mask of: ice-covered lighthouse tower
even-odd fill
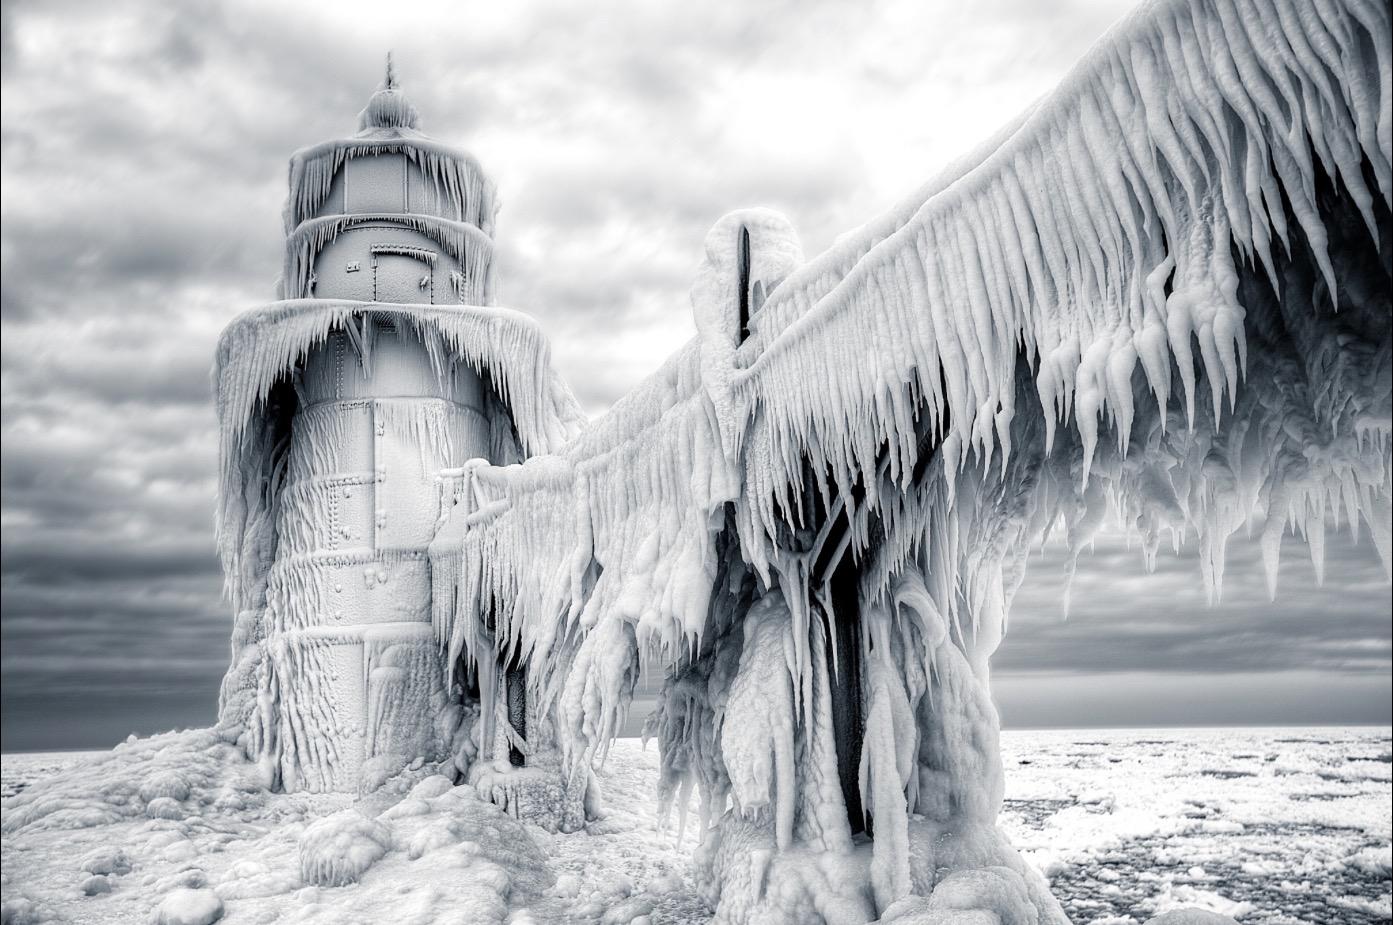
[[[481,675],[493,683],[500,673],[467,663],[449,664],[430,621],[433,586],[428,547],[453,503],[454,482],[440,473],[474,459],[505,465],[558,446],[580,417],[573,398],[550,371],[548,345],[530,318],[492,306],[495,189],[474,158],[422,135],[419,114],[397,85],[389,58],[386,78],[360,115],[358,134],[301,150],[291,158],[281,301],[240,315],[221,337],[214,383],[221,424],[220,547],[237,616],[232,666],[223,684],[219,724],[286,789],[350,790],[414,761],[445,759],[473,700],[490,699],[496,691],[478,689]]]

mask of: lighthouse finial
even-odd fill
[[[384,129],[397,130],[420,130],[420,114],[400,89],[392,54],[389,50],[386,57],[385,76],[382,83],[370,98],[366,107],[359,115],[359,131]]]

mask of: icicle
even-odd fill
[[[461,289],[461,302],[484,306],[492,302],[491,292],[484,284],[493,260],[493,243],[490,237],[474,225],[431,216],[391,214],[381,215],[331,215],[301,222],[287,238],[285,262],[282,278],[286,294],[293,298],[311,296],[309,281],[320,253],[342,233],[356,227],[386,222],[415,231],[440,244],[454,260],[466,288]],[[429,248],[397,245],[373,245],[373,253],[404,254],[434,265],[439,256]]]
[[[404,138],[400,132],[390,137],[377,138],[366,135],[324,143],[296,152],[290,163],[290,193],[285,210],[285,230],[288,235],[317,213],[330,193],[334,180],[349,159],[400,153],[431,182],[436,200],[446,205],[442,211],[452,213],[454,221],[475,226],[488,237],[493,233],[494,216],[498,207],[495,186],[484,175],[476,159],[471,155],[417,134]]]

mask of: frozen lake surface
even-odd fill
[[[1196,905],[1231,915],[1246,923],[1357,923],[1390,921],[1390,742],[1388,729],[1263,729],[1007,732],[1002,737],[1007,786],[1002,822],[1017,844],[1051,880],[1053,890],[1074,922],[1127,922],[1178,905]]]
[[[1047,877],[1074,923],[1124,925],[1182,905],[1213,909],[1248,923],[1373,923],[1390,921],[1391,790],[1389,728],[1262,729],[1029,731],[1002,733],[1008,785],[1002,821],[1012,839]],[[61,776],[62,792],[90,785],[83,768],[109,753],[58,753],[3,756],[5,822],[3,886],[6,921],[146,922],[168,893],[197,886],[215,891],[226,905],[223,922],[375,922],[644,923],[705,923],[710,917],[687,871],[694,836],[678,844],[673,830],[661,831],[653,788],[657,773],[656,751],[627,738],[617,742],[602,773],[608,815],[575,834],[553,835],[527,827],[541,852],[512,863],[536,865],[543,855],[556,881],[543,887],[518,871],[490,876],[511,883],[506,906],[472,905],[469,871],[510,869],[506,846],[473,834],[412,859],[430,826],[448,822],[449,810],[392,818],[393,837],[412,844],[391,850],[355,884],[330,889],[302,886],[297,840],[314,820],[349,807],[348,796],[266,795],[223,786],[199,806],[198,788],[158,818],[85,804],[20,828],[14,825],[26,799],[12,799],[38,781]],[[82,861],[98,850],[121,850],[130,869],[107,874],[97,894]],[[367,808],[378,813],[403,797],[371,799]]]

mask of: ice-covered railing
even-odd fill
[[[658,373],[555,455],[532,459],[518,467],[468,467],[456,476],[467,483],[448,491],[467,497],[455,530],[444,529],[431,554],[435,584],[434,624],[449,664],[463,651],[474,664],[492,661],[478,646],[496,644],[500,651],[539,652],[527,677],[535,695],[552,704],[560,699],[591,706],[562,715],[562,724],[575,724],[566,745],[593,748],[616,733],[638,672],[638,647],[652,645],[675,654],[700,638],[710,586],[709,511],[734,495],[732,473],[721,463],[719,432],[701,381],[696,343],[675,354]],[[482,614],[491,612],[500,638],[482,629]],[[581,684],[572,697],[561,698],[567,683]]]
[[[749,438],[775,465],[748,468],[764,528],[771,535],[780,516],[771,502],[796,480],[808,448],[818,449],[843,490],[864,478],[875,504],[873,472],[888,451],[891,481],[900,484],[916,463],[914,426],[922,404],[951,423],[943,444],[958,466],[1010,462],[1022,358],[1030,367],[1048,453],[1060,427],[1073,428],[1081,442],[1079,490],[1087,490],[1101,434],[1109,432],[1121,456],[1146,425],[1135,418],[1149,391],[1160,405],[1149,412],[1165,431],[1174,390],[1193,429],[1201,402],[1222,431],[1246,374],[1276,440],[1293,451],[1227,476],[1243,496],[1242,517],[1266,501],[1269,529],[1279,532],[1289,518],[1317,537],[1333,501],[1350,520],[1369,522],[1386,565],[1389,561],[1388,518],[1387,278],[1376,265],[1337,269],[1329,238],[1367,235],[1386,246],[1390,185],[1388,9],[1380,4],[1237,3],[1220,1],[1148,5],[1096,47],[1067,80],[979,163],[927,198],[912,220],[867,248],[865,255],[825,296],[777,335],[735,383],[744,406],[761,409]],[[1256,293],[1267,282],[1281,301],[1304,281],[1311,320],[1289,320],[1286,304],[1261,322],[1285,325],[1296,347],[1298,369],[1279,368],[1278,357],[1250,357],[1239,281]],[[1320,275],[1312,281],[1282,278],[1306,251]],[[1339,287],[1341,316],[1321,317],[1316,298]],[[1353,214],[1332,216],[1318,199],[1344,192]],[[1309,410],[1292,390],[1304,381],[1318,394]],[[1348,330],[1374,324],[1370,344],[1362,347]],[[1177,511],[1203,533],[1208,519]],[[1209,470],[1238,461],[1205,458]],[[1356,297],[1372,285],[1374,301]],[[1221,473],[1204,471],[1214,487]]]
[[[796,320],[839,284],[868,251],[909,222],[928,199],[956,181],[1017,130],[1029,113],[1024,113],[1013,120],[973,151],[956,160],[886,213],[873,219],[860,228],[838,237],[831,247],[817,258],[792,271],[779,288],[770,294],[764,308],[752,324],[750,338],[739,346],[739,355],[747,362],[752,362],[783,329]]]
[[[1225,540],[1252,517],[1265,518],[1262,546],[1274,589],[1280,537],[1289,525],[1303,533],[1319,568],[1327,522],[1368,528],[1387,569],[1390,562],[1391,269],[1390,14],[1385,3],[1196,1],[1149,4],[1097,45],[1061,86],[994,141],[770,291],[743,344],[711,319],[735,317],[737,298],[700,282],[727,280],[741,260],[731,228],[715,228],[695,296],[700,340],[554,459],[472,473],[480,505],[461,537],[466,567],[455,598],[437,612],[437,633],[451,641],[481,601],[505,602],[499,624],[508,638],[545,655],[529,682],[556,701],[573,755],[589,755],[616,728],[644,640],[656,640],[675,669],[705,661],[704,692],[735,657],[705,648],[722,526],[733,518],[740,559],[786,599],[791,629],[775,604],[759,607],[744,636],[756,672],[765,646],[787,645],[788,696],[772,699],[802,717],[797,747],[822,755],[822,633],[810,607],[831,611],[815,557],[822,542],[856,567],[867,691],[860,796],[876,821],[876,910],[912,886],[910,842],[956,833],[998,860],[1015,856],[987,836],[999,807],[1001,773],[986,671],[1031,545],[1061,520],[1077,552],[1111,512],[1142,537],[1142,556],[1151,562],[1165,533],[1197,536],[1207,586],[1220,586]],[[722,759],[706,728],[672,711],[664,766],[759,811],[761,787],[776,822],[778,848],[829,822],[789,791],[777,756],[792,747],[770,726],[770,741]],[[817,784],[797,770],[795,789]]]
[[[1375,235],[1390,189],[1388,13],[1379,5],[1195,3],[1147,6],[1097,46],[1063,84],[1002,138],[908,200],[906,205],[796,272],[772,294],[739,358],[764,350],[732,379],[740,445],[748,555],[771,555],[790,489],[827,470],[839,495],[862,485],[865,510],[878,510],[883,486],[904,487],[917,468],[924,433],[948,428],[934,444],[956,466],[1007,467],[1022,432],[1040,429],[1046,457],[1063,440],[1076,442],[1068,501],[1086,512],[1062,510],[1082,544],[1110,498],[1155,545],[1160,526],[1195,527],[1206,545],[1206,576],[1216,581],[1222,570],[1222,540],[1261,504],[1275,539],[1290,520],[1311,538],[1317,556],[1327,512],[1369,524],[1388,563],[1388,337],[1361,347],[1343,327],[1368,323],[1369,305],[1352,302],[1358,267],[1345,274],[1342,314],[1303,326],[1274,306],[1261,323],[1287,325],[1296,355],[1249,357],[1239,275],[1274,284],[1274,298],[1287,299],[1298,281],[1280,278],[1306,247],[1319,274],[1312,287],[1339,287],[1316,186],[1346,191],[1364,235]],[[1126,461],[1136,435],[1167,446],[1187,474],[1179,489],[1165,472]],[[617,411],[575,445],[573,457],[637,439],[624,433],[629,412]],[[1267,431],[1266,459],[1239,460],[1242,440],[1227,432],[1235,421]],[[657,471],[694,439],[685,430],[670,448],[648,454]],[[1245,418],[1234,416],[1245,373],[1253,391]],[[1103,461],[1127,472],[1089,488]],[[1300,382],[1321,393],[1309,409]],[[641,479],[653,474],[626,470],[612,478]],[[1114,452],[1100,455],[1100,434],[1107,434]],[[1024,395],[1040,410],[1018,407]]]

